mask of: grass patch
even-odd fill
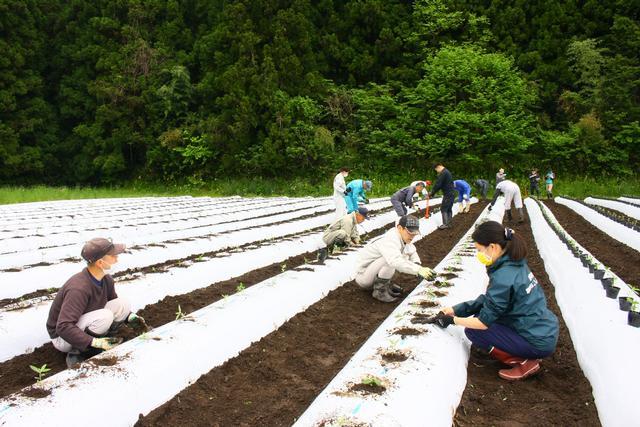
[[[24,203],[29,202],[78,199],[111,198],[190,195],[195,197],[202,196],[216,197],[238,195],[249,197],[260,196],[289,196],[293,197],[308,196],[332,196],[332,176],[321,180],[311,180],[299,178],[290,179],[245,178],[212,180],[199,187],[140,183],[135,183],[118,187],[54,187],[41,185],[28,187],[18,186],[8,186],[0,187],[0,204]],[[582,177],[574,178],[569,177],[556,180],[554,187],[554,195],[566,194],[573,197],[582,198],[592,195],[615,197],[623,195],[640,195],[640,178],[608,178],[598,179]],[[429,179],[435,182],[435,173],[430,173],[425,176],[398,176],[388,177],[382,176],[364,177],[373,181],[373,190],[367,194],[371,197],[383,197],[388,196],[417,179]],[[528,180],[524,178],[518,181],[524,196],[528,195]],[[545,198],[545,186],[542,181],[540,186],[541,196]],[[346,181],[359,178],[359,176],[349,176]],[[471,184],[474,179],[467,179]]]

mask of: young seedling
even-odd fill
[[[30,365],[30,369],[37,373],[39,375],[36,377],[33,378],[36,379],[37,383],[40,383],[44,378],[47,372],[49,372],[51,369],[47,367],[46,363],[41,366],[42,367],[37,367],[33,365]]]
[[[185,312],[182,312],[181,307],[182,306],[178,305],[178,311],[177,309],[175,320],[180,320],[185,318],[187,316],[183,313]]]
[[[361,382],[362,384],[371,386],[380,387],[382,386],[382,382],[377,378],[373,376],[368,376],[364,378],[363,378]]]
[[[240,283],[236,288],[236,292],[240,292],[244,290],[246,288],[244,284],[241,281]]]
[[[287,266],[287,264],[285,263],[281,265],[281,272],[284,272],[286,270]]]

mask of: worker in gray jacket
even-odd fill
[[[408,215],[400,218],[397,226],[389,230],[383,235],[369,242],[362,251],[358,260],[355,282],[363,289],[368,290],[373,289],[372,296],[376,299],[383,302],[393,302],[402,294],[403,290],[400,286],[391,282],[396,271],[420,276],[428,280],[435,277],[436,273],[428,267],[422,267],[416,248],[411,242],[419,233],[419,221],[416,217]]]
[[[394,209],[398,216],[405,216],[408,212],[407,208],[413,208],[413,197],[415,193],[420,194],[424,190],[425,186],[424,181],[418,181],[415,185],[411,185],[403,188],[397,191],[390,199],[392,206],[393,204]]]
[[[318,255],[318,260],[322,263],[328,256],[329,252],[333,252],[336,246],[343,247],[360,244],[360,238],[357,225],[361,223],[368,218],[368,209],[359,206],[358,210],[348,214],[330,224],[323,234],[323,242],[328,246],[319,250]]]
[[[476,179],[474,182],[475,187],[477,187],[480,193],[482,200],[485,200],[487,196],[490,185],[488,181],[484,179]]]

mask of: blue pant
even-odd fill
[[[489,328],[485,330],[465,328],[466,335],[473,345],[488,351],[494,346],[503,351],[513,356],[521,357],[527,359],[541,359],[546,357],[553,353],[553,350],[549,351],[542,351],[534,347],[514,330],[506,326],[494,322]]]
[[[459,203],[463,201],[463,199],[466,200],[470,200],[471,191],[469,189],[468,193],[467,191],[462,192],[458,192],[458,201]]]

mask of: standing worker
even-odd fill
[[[538,170],[534,168],[531,172],[529,176],[530,186],[530,191],[529,193],[532,197],[535,193],[538,197],[540,196],[539,191],[539,182],[541,178],[540,177],[538,173]]]
[[[415,247],[411,242],[419,233],[419,221],[415,216],[408,215],[400,218],[397,226],[389,230],[383,235],[369,242],[362,251],[359,257],[355,281],[361,288],[366,290],[373,289],[372,296],[376,299],[383,302],[393,302],[402,294],[403,290],[400,286],[391,282],[396,270],[408,274],[417,275],[429,280],[435,277],[436,273],[429,268],[420,266],[421,262]]]
[[[454,187],[458,193],[458,202],[462,204],[462,208],[460,212],[464,213],[468,213],[470,209],[471,186],[464,180],[454,180]]]
[[[46,326],[54,348],[67,354],[66,363],[69,368],[104,350],[108,350],[118,345],[123,340],[107,336],[124,323],[146,326],[143,318],[131,312],[129,302],[116,294],[113,279],[108,273],[118,260],[118,255],[125,251],[124,244],[115,244],[104,238],[95,238],[85,243],[81,251],[81,255],[87,263],[87,267],[70,278],[58,292],[50,308]]]
[[[372,186],[372,182],[367,180],[357,179],[359,180],[353,180],[348,183],[345,192],[346,193],[344,197],[346,203],[347,209],[347,214],[358,210],[358,202],[363,202],[368,205],[369,201],[365,192],[371,190]]]
[[[345,215],[341,218],[333,222],[325,231],[322,238],[326,246],[318,251],[318,260],[323,263],[330,253],[334,253],[334,248],[339,247],[346,247],[360,244],[360,238],[357,225],[361,223],[368,218],[368,210],[363,207],[359,207],[357,211]]]
[[[501,182],[505,180],[507,175],[504,170],[504,168],[500,168],[498,172],[497,174],[496,172],[496,185]]]
[[[554,182],[555,176],[554,172],[550,169],[549,170],[545,175],[546,185],[547,198],[553,198],[553,194],[552,193]]]
[[[482,199],[482,200],[486,200],[486,198],[490,185],[488,181],[484,179],[475,179],[474,184],[478,189],[480,192]]]
[[[334,178],[333,182],[333,186],[334,192],[333,197],[336,209],[336,218],[339,219],[343,217],[347,213],[346,204],[344,197],[346,194],[346,187],[345,178],[349,175],[350,169],[346,167],[342,167],[339,172]]]
[[[437,180],[429,194],[429,198],[433,198],[438,191],[442,190],[443,194],[443,199],[441,205],[442,224],[437,228],[442,229],[446,229],[451,228],[452,212],[452,207],[454,202],[455,192],[452,174],[446,169],[442,163],[435,163],[434,168],[438,174]]]
[[[498,371],[500,378],[511,381],[523,379],[540,371],[540,359],[548,357],[554,352],[557,344],[559,330],[557,317],[548,309],[544,293],[528,266],[526,259],[527,251],[525,240],[511,230],[494,221],[488,221],[478,226],[472,235],[477,251],[477,259],[486,266],[489,277],[489,284],[485,293],[474,300],[468,301],[444,309],[432,319],[433,323],[443,328],[453,324],[465,327],[464,332],[473,345],[509,367]]]
[[[403,216],[407,214],[407,208],[413,208],[413,198],[414,194],[419,193],[423,191],[425,187],[425,183],[421,181],[417,181],[415,185],[411,185],[407,187],[401,189],[396,192],[390,199],[395,211],[399,217]]]
[[[522,199],[519,186],[515,182],[508,180],[504,180],[497,185],[495,193],[489,208],[490,211],[498,198],[503,193],[505,197],[505,201],[504,205],[507,218],[510,222],[512,219],[511,206],[512,200],[519,214],[519,221],[520,223],[524,222],[524,216]]]

